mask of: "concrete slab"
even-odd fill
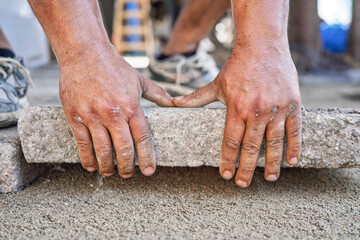
[[[0,193],[16,192],[20,190],[24,187],[29,184],[48,168],[48,165],[40,164],[29,164],[25,162],[22,152],[21,147],[20,140],[19,136],[15,127],[11,128],[5,129],[0,129]]]
[[[151,130],[156,153],[158,166],[212,166],[217,167],[220,155],[226,109],[197,108],[193,109],[167,108],[145,108],[144,112]],[[319,109],[317,110],[303,110],[303,141],[302,158],[296,167],[313,168],[319,168],[360,167],[360,110]],[[30,163],[73,163],[80,162],[78,155],[75,141],[72,132],[69,127],[62,109],[57,107],[32,107],[21,114],[19,121],[19,131],[26,161]],[[258,166],[264,166],[265,154],[263,145],[259,157]],[[283,166],[289,166],[283,161]]]

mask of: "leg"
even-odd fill
[[[184,95],[196,89],[203,87],[215,79],[219,71],[213,58],[205,51],[197,51],[199,41],[206,37],[216,22],[226,11],[230,6],[230,0],[215,1],[209,0],[189,0],[181,13],[168,42],[163,50],[161,55],[158,56],[150,62],[149,70],[151,79],[159,80],[157,83],[165,89],[175,95]],[[186,71],[183,70],[186,65]]]
[[[167,55],[189,52],[196,50],[199,41],[207,36],[213,26],[217,21],[225,12],[230,6],[230,1],[228,0],[215,1],[211,0],[189,0],[184,8],[181,13],[168,42],[165,47],[163,53]]]
[[[31,80],[28,70],[24,66],[20,57],[14,58],[16,57],[11,45],[6,37],[0,27],[0,128],[11,126],[16,124],[19,112],[23,108],[27,107],[28,103],[25,97],[26,93],[27,93],[28,85]]]
[[[6,37],[3,32],[0,26],[0,50],[1,48],[6,49],[8,49],[12,51],[13,50],[11,46],[11,45]]]

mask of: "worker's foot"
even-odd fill
[[[166,90],[172,95],[183,95],[191,92],[206,85],[215,79],[219,71],[212,56],[200,47],[196,52],[183,54],[179,54],[168,56],[161,55],[151,61],[148,70],[149,79],[151,79]]]
[[[28,103],[26,99],[26,95],[29,83],[32,84],[32,82],[28,70],[24,66],[21,58],[0,57],[0,128],[6,127],[17,124],[18,115],[20,110],[28,106]]]

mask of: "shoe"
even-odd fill
[[[28,89],[29,84],[33,87],[33,83],[28,70],[24,67],[23,62],[21,58],[10,58],[0,57],[0,128],[7,127],[17,124],[18,115],[21,109],[28,107],[28,103],[26,98],[26,94]]]
[[[206,85],[215,79],[219,71],[213,58],[204,48],[199,48],[193,56],[187,57],[181,54],[172,55],[162,60],[159,60],[155,58],[151,60],[148,69],[148,77],[173,95],[181,95],[190,93]]]

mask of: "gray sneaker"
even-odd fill
[[[199,48],[194,56],[186,57],[180,54],[171,56],[163,60],[152,59],[148,68],[148,77],[166,90],[174,95],[179,95],[187,94],[206,85],[215,79],[219,71],[212,56],[203,49]]]
[[[24,66],[21,58],[10,58],[0,57],[0,128],[6,127],[17,124],[18,115],[20,110],[27,107],[29,105],[25,96],[27,92],[29,84],[33,86],[33,82],[32,81],[28,70]]]

